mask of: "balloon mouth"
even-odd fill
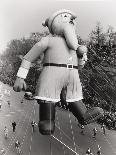
[[[73,25],[74,25],[74,23],[71,19],[69,23]]]

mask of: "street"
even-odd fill
[[[71,113],[63,109],[61,109],[57,107],[56,110],[56,126],[54,135],[50,136],[45,136],[40,134],[37,125],[35,127],[35,132],[32,132],[32,128],[31,123],[33,119],[37,124],[39,120],[39,105],[33,100],[26,100],[25,98],[23,103],[21,103],[22,97],[23,99],[24,92],[20,92],[18,93],[14,92],[12,88],[5,84],[0,83],[2,84],[0,92],[3,96],[0,100],[1,104],[2,104],[0,112],[0,150],[4,147],[5,151],[4,155],[16,155],[15,143],[17,139],[18,140],[19,140],[21,144],[21,154],[24,155],[79,155],[85,155],[85,153],[88,147],[90,147],[94,155],[96,155],[98,143],[101,147],[101,151],[102,155],[116,155],[116,131],[108,130],[106,128],[106,135],[103,135],[103,132],[100,125],[96,124],[96,123],[85,126],[85,131],[84,129],[85,134],[83,135],[80,134],[81,129],[78,125],[78,122]],[[8,139],[4,139],[4,129],[5,125],[8,129]],[[93,134],[93,128],[95,127],[97,128],[97,132],[96,139],[92,138]],[[16,126],[16,130],[13,134],[12,127],[12,122],[15,121],[17,125]],[[7,102],[9,99],[11,104],[10,107]]]

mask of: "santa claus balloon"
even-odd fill
[[[40,106],[39,107],[39,130],[41,134],[46,135],[50,135],[54,133],[55,129],[55,113],[56,105],[60,100],[60,96],[61,92],[64,87],[66,88],[66,100],[69,109],[78,120],[80,124],[84,125],[95,121],[102,116],[103,112],[102,108],[95,107],[91,109],[87,110],[85,105],[82,101],[83,98],[82,87],[79,76],[78,69],[84,67],[84,65],[87,60],[87,46],[79,45],[76,32],[76,14],[69,10],[62,9],[64,10],[57,11],[43,22],[42,25],[48,27],[50,34],[47,36],[42,38],[39,42],[34,45],[28,53],[24,56],[20,67],[18,71],[16,80],[14,86],[14,90],[18,92],[26,88],[25,80],[29,71],[31,64],[37,60],[42,53],[44,53],[43,68],[38,80],[36,88],[35,98]]]

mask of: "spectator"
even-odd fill
[[[16,129],[16,123],[15,120],[12,124],[13,130],[14,133]]]
[[[95,128],[97,127],[93,128],[93,138],[95,138],[96,140],[97,129]]]
[[[81,125],[81,134],[84,135],[84,129],[85,129],[84,125]]]
[[[21,102],[21,104],[23,104],[23,100],[25,99],[22,99]]]
[[[92,153],[90,148],[88,148],[86,152],[86,155],[93,155],[93,153]]]
[[[9,108],[11,104],[11,102],[9,100],[7,101]]]
[[[35,125],[38,125],[34,122],[36,121],[33,121],[31,122],[32,128],[33,133],[35,130]]]
[[[5,126],[4,131],[4,135],[6,140],[8,137],[8,130],[6,126]]]
[[[101,127],[103,131],[104,136],[105,134],[105,124],[103,123]]]
[[[20,142],[17,140],[15,143],[15,144],[16,151],[19,155],[21,151],[20,146]]]
[[[3,147],[0,151],[0,155],[6,154],[4,153],[6,152],[4,148]]]
[[[98,144],[98,148],[97,155],[101,155],[101,148]]]

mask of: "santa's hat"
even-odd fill
[[[42,24],[45,28],[47,26],[48,27],[50,32],[52,33],[52,24],[55,18],[59,15],[63,13],[67,13],[72,15],[74,19],[77,17],[75,13],[69,10],[63,9],[58,11],[54,13],[53,14],[53,15],[45,20]]]

